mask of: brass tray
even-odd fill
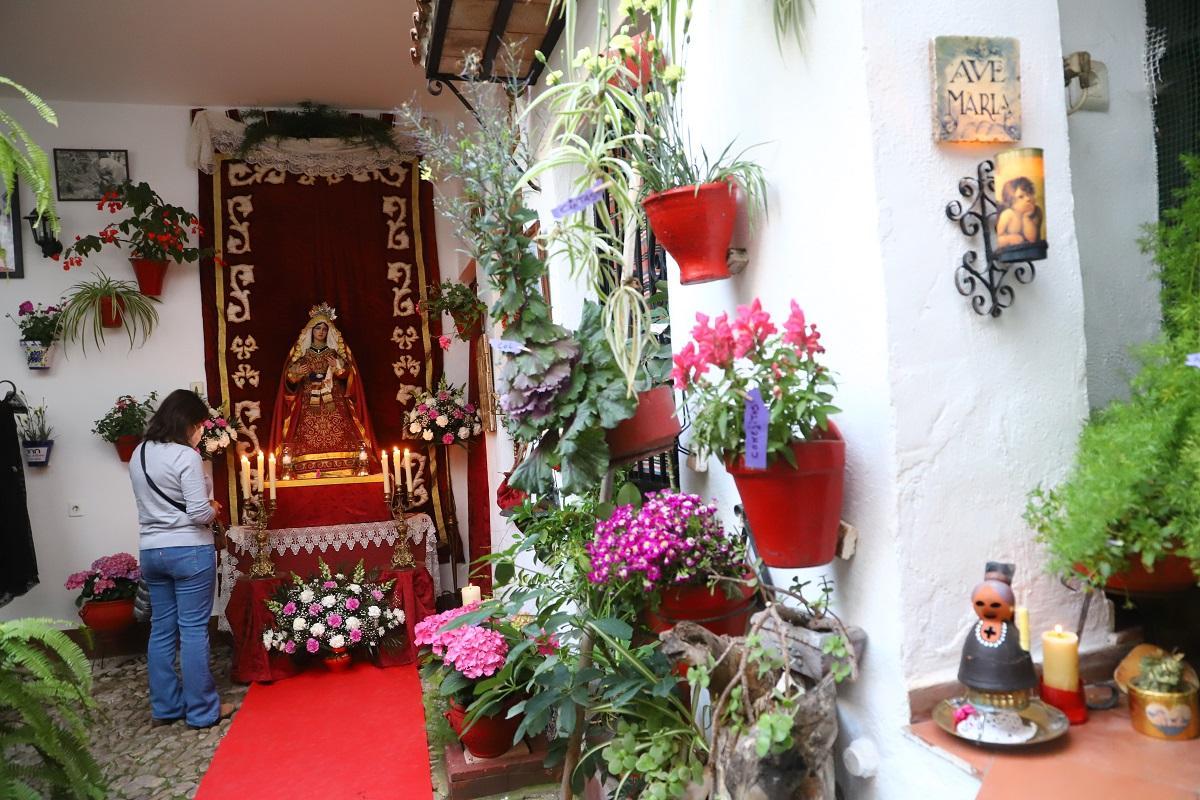
[[[1023,742],[1007,743],[985,742],[962,736],[955,731],[954,714],[957,707],[966,702],[966,698],[960,697],[947,700],[943,700],[934,708],[932,716],[937,725],[946,732],[960,739],[982,747],[1009,748],[1030,747],[1056,739],[1066,733],[1069,727],[1069,722],[1065,714],[1058,709],[1044,703],[1039,699],[1031,699],[1028,706],[1016,712],[1022,719],[1035,723],[1038,731],[1033,738]]]

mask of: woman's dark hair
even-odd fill
[[[170,393],[162,402],[149,421],[143,438],[148,441],[180,444],[190,446],[189,435],[191,427],[209,418],[209,410],[207,404],[195,392],[180,388]]]

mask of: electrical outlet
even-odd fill
[[[73,503],[68,505],[67,513],[68,517],[82,517],[84,513],[80,504],[77,503]]]
[[[203,397],[206,393],[205,383],[200,381],[195,381],[190,384],[191,391]]]

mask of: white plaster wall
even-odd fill
[[[1151,90],[1144,76],[1145,4],[1140,0],[1059,0],[1063,54],[1085,50],[1108,67],[1110,101],[1107,112],[1079,111],[1069,117],[1071,177],[1075,200],[1075,218],[1085,302],[1088,396],[1094,409],[1128,395],[1128,378],[1136,368],[1130,347],[1153,338],[1160,327],[1159,285],[1152,260],[1136,245],[1143,225],[1157,220],[1157,179]]]
[[[1017,602],[1030,607],[1035,659],[1040,653],[1039,633],[1058,622],[1073,626],[1079,602],[1041,570],[1042,553],[1021,518],[1028,492],[1038,481],[1058,481],[1070,464],[1078,432],[1088,409],[1085,376],[1084,301],[1074,223],[1069,144],[1061,77],[1061,56],[1056,5],[1031,0],[995,5],[932,0],[918,10],[874,2],[866,19],[866,53],[880,235],[887,295],[889,370],[896,429],[898,543],[904,625],[903,670],[909,686],[955,680],[963,635],[974,618],[967,595],[989,559],[1015,562]],[[929,42],[937,34],[1014,36],[1020,41],[1024,131],[1022,145],[1045,148],[1049,259],[1038,263],[1036,282],[1016,288],[1015,302],[997,319],[977,316],[953,287],[953,270],[968,242],[942,212],[946,202],[957,197],[956,182],[1004,145],[935,145],[931,136]],[[1106,608],[1094,613],[1083,643],[1085,650],[1105,644]]]
[[[61,351],[52,370],[40,374],[25,367],[16,328],[5,318],[0,336],[0,379],[13,379],[33,403],[46,402],[56,441],[51,466],[41,470],[26,469],[29,507],[42,582],[30,592],[0,609],[0,620],[33,615],[75,620],[74,595],[61,586],[69,573],[88,566],[96,557],[123,550],[137,554],[138,540],[135,508],[128,482],[127,467],[118,460],[112,446],[89,431],[119,394],[144,395],[155,389],[161,395],[204,378],[200,290],[196,265],[171,265],[159,311],[161,323],[144,347],[130,351],[119,330],[102,352],[90,346],[86,358],[76,347],[66,359]],[[196,174],[184,161],[190,107],[50,102],[59,116],[58,129],[47,126],[10,98],[3,104],[48,152],[54,147],[128,148],[132,178],[149,182],[168,202],[196,209],[198,185]],[[95,266],[117,278],[134,279],[127,261],[117,251],[106,251],[67,274],[57,263],[42,258],[23,222],[24,280],[0,280],[0,314],[13,313],[23,299],[50,303]],[[97,230],[112,217],[88,202],[59,202],[64,240]],[[440,217],[436,226],[442,275],[457,278],[459,261],[452,229]],[[452,472],[462,528],[466,531],[465,459],[452,459]],[[460,383],[466,380],[466,346],[456,343],[445,359],[449,379]],[[68,504],[79,504],[85,515],[74,519],[66,516]],[[33,207],[27,189],[22,192],[22,209]]]

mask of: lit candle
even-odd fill
[[[268,471],[269,481],[269,490],[270,498],[272,501],[276,499],[276,458],[274,452],[269,455]]]
[[[1015,609],[1015,623],[1019,631],[1020,637],[1020,645],[1023,650],[1027,652],[1030,650],[1030,639],[1029,616],[1027,607],[1020,606]]]
[[[263,451],[259,450],[256,457],[257,465],[257,472],[255,480],[255,487],[257,492],[261,494],[263,490],[264,470],[264,456]]]
[[[462,604],[465,606],[473,603],[477,603],[481,601],[481,588],[472,584],[468,584],[461,589]]]
[[[241,487],[243,498],[249,500],[251,496],[251,487],[250,464],[248,456],[243,455],[241,458]]]
[[[394,486],[398,489],[401,485],[401,467],[400,452],[398,447],[394,447],[392,451],[392,462]]]
[[[381,450],[380,458],[382,466],[383,484],[385,497],[390,496],[390,480],[388,455],[386,450]]]
[[[407,448],[404,453],[404,468],[407,492],[411,496],[413,489],[413,483],[410,451]]]
[[[1079,665],[1078,638],[1075,633],[1062,631],[1062,625],[1056,625],[1054,631],[1047,631],[1042,634],[1043,656],[1043,682],[1048,687],[1068,692],[1076,692],[1079,688]]]

